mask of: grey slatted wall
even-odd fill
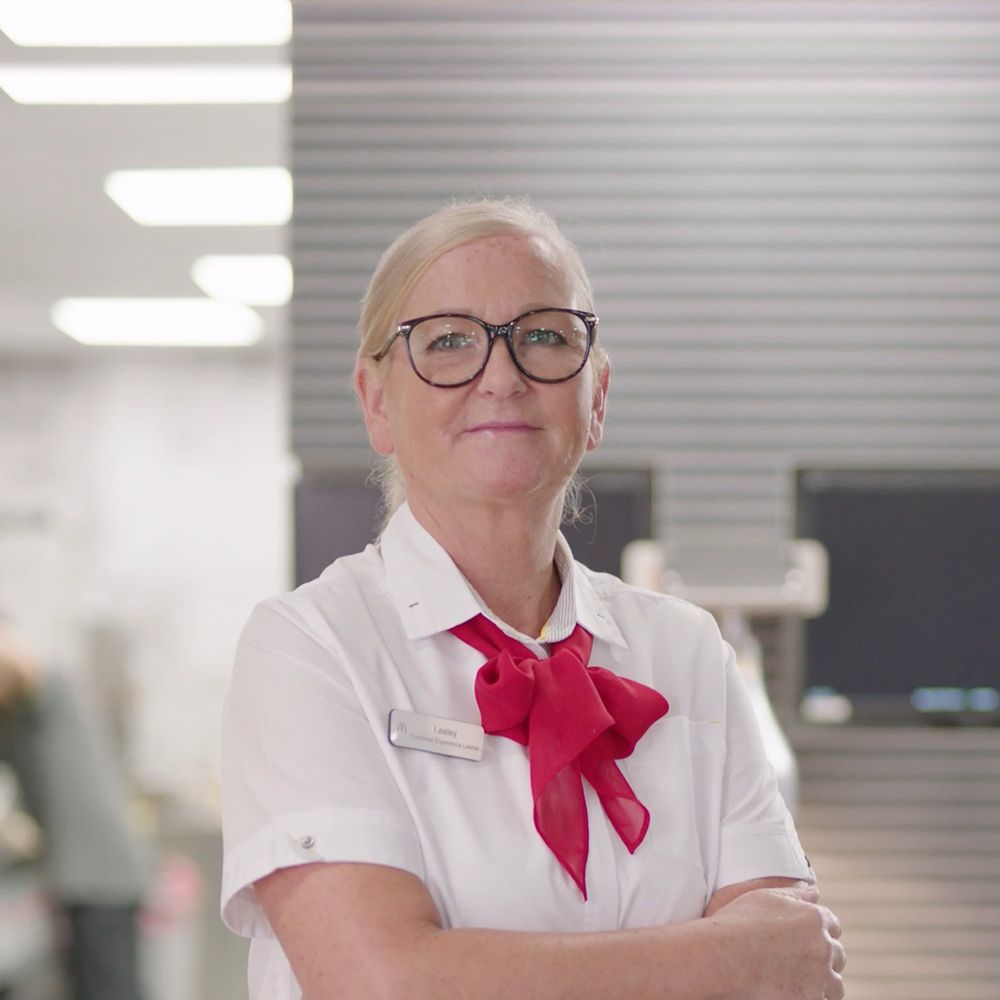
[[[804,846],[818,872],[825,900],[843,920],[848,958],[847,996],[852,1000],[998,1000],[1000,988],[1000,731],[815,728],[793,734],[803,784],[798,826]]]
[[[296,282],[291,353],[292,445],[307,471],[367,465],[366,441],[349,386],[359,299],[379,252],[405,225],[454,196],[528,194],[558,217],[591,266],[613,379],[609,425],[598,463],[654,468],[659,531],[674,537],[730,529],[770,535],[791,532],[794,467],[811,465],[994,466],[1000,461],[1000,4],[977,2],[724,3],[348,4],[302,1],[296,4],[292,154],[297,198],[292,240]]]

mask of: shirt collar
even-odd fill
[[[480,607],[473,591],[446,551],[419,523],[405,502],[392,515],[381,536],[380,547],[386,570],[389,589],[403,624],[407,638],[411,640],[424,638],[444,632],[478,614]]]
[[[405,501],[392,516],[381,537],[380,547],[386,570],[389,589],[409,640],[424,638],[446,631],[484,611],[475,592],[444,549],[419,523]],[[586,573],[574,560],[566,540],[560,532],[557,539],[555,561],[562,585],[557,604],[539,639],[543,642],[553,642],[567,637],[577,622],[595,637],[614,645],[629,648],[605,602],[601,599]],[[493,618],[508,633],[514,632],[510,626]]]
[[[557,539],[556,564],[563,581],[563,591],[569,589],[572,615],[569,620],[578,623],[596,638],[627,650],[629,647],[608,606],[595,587],[588,570],[574,560],[567,541],[560,531]],[[567,637],[572,630],[572,623],[564,635],[553,633],[545,638],[547,642]],[[562,593],[549,623],[555,624],[554,620],[562,600]],[[560,553],[568,568],[568,572],[564,571],[560,563]]]

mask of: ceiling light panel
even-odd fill
[[[197,258],[192,267],[192,278],[205,293],[212,298],[260,306],[283,306],[290,300],[293,288],[293,273],[290,261],[284,255],[207,255]]]
[[[0,88],[19,104],[278,104],[288,100],[292,92],[292,71],[290,66],[11,66],[0,66]]]
[[[260,339],[264,322],[256,312],[242,304],[205,299],[157,298],[133,299],[68,298],[60,300],[53,306],[51,316],[54,325],[73,339],[88,345],[196,347],[246,347]]]
[[[290,66],[271,65],[253,66],[151,66],[127,65],[35,66],[0,65],[0,86],[16,103],[38,105],[157,105],[206,104],[273,104],[288,101],[292,90],[292,75]]]
[[[291,36],[292,22],[291,3],[283,0],[146,0],[0,0],[0,30],[16,44],[23,46],[150,47],[195,46],[273,46],[285,44]]]
[[[110,173],[103,184],[106,192],[136,223],[152,226],[208,226],[283,225],[290,219],[292,211],[292,179],[287,169],[275,167],[249,168],[156,170],[124,170]]]

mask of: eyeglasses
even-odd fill
[[[385,357],[398,336],[405,340],[410,364],[417,376],[430,385],[441,387],[456,387],[470,383],[485,369],[497,337],[504,339],[515,366],[526,378],[543,383],[556,383],[569,380],[579,373],[587,362],[596,332],[598,317],[592,313],[562,308],[533,309],[502,325],[493,325],[471,315],[448,313],[419,317],[399,324],[393,336],[373,358],[378,361]]]

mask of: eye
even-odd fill
[[[556,330],[544,328],[530,329],[522,332],[521,341],[525,346],[561,346],[566,344],[566,340],[563,334]]]
[[[474,346],[474,337],[470,334],[455,332],[448,332],[435,337],[426,347],[426,351],[437,352],[451,352]]]

